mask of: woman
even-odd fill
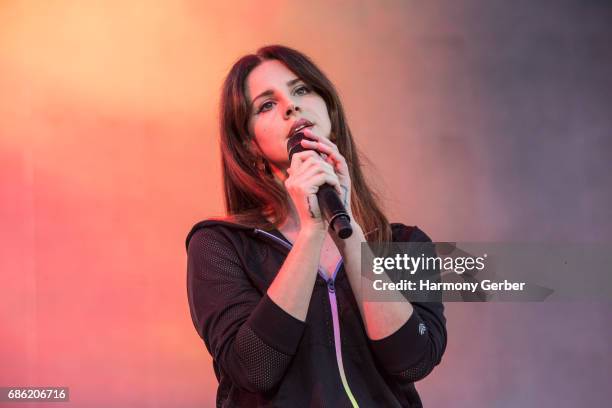
[[[208,219],[195,225],[187,237],[189,306],[194,324],[213,359],[213,366],[218,380],[217,407],[292,406],[417,407],[422,405],[413,383],[425,377],[440,361],[447,344],[443,303],[364,302],[361,290],[360,242],[431,241],[420,229],[399,224],[389,224],[364,179],[355,147],[337,92],[324,74],[304,54],[283,46],[267,46],[237,61],[224,82],[221,106],[221,147],[227,219]],[[350,215],[353,234],[345,241],[329,233],[315,194],[325,182],[335,188]],[[307,137],[300,143],[308,150],[287,157],[287,139],[299,129]]]

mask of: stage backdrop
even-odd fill
[[[214,407],[216,383],[209,355],[191,323],[187,302],[185,236],[194,222],[223,211],[216,121],[221,81],[236,58],[265,44],[280,43],[302,50],[323,68],[340,90],[357,143],[371,162],[366,171],[380,191],[391,220],[417,225],[437,241],[603,241],[612,239],[610,179],[612,80],[612,9],[609,2],[597,1],[309,1],[33,1],[0,1],[0,287],[0,386],[69,386],[73,407]],[[448,346],[441,365],[417,386],[427,407],[561,407],[609,405],[612,366],[610,304],[577,302],[517,304],[447,304]]]

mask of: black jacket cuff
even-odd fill
[[[414,308],[413,313],[406,323],[395,332],[384,338],[376,340],[370,340],[373,352],[381,363],[390,374],[398,373],[407,369],[413,366],[420,361],[427,349],[429,338],[428,328],[420,317]]]
[[[292,316],[276,304],[266,293],[252,312],[247,321],[252,330],[269,346],[287,355],[294,355],[301,339],[306,326],[306,323]]]

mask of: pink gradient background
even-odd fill
[[[499,48],[480,35],[508,10],[479,13],[474,5],[464,8],[438,2],[411,5],[401,1],[379,3],[325,2],[83,1],[2,1],[0,5],[0,268],[2,275],[0,303],[0,386],[70,386],[72,403],[52,406],[213,407],[217,384],[208,352],[192,327],[187,302],[185,237],[193,222],[223,212],[217,136],[218,95],[223,77],[237,57],[270,43],[283,43],[309,54],[338,86],[360,149],[377,165],[366,169],[384,197],[390,219],[421,227],[435,240],[509,240],[535,222],[540,226],[522,238],[548,240],[572,231],[584,239],[609,239],[609,206],[597,204],[610,197],[600,184],[580,184],[588,172],[555,174],[576,187],[579,200],[548,209],[557,202],[552,173],[517,173],[517,168],[540,168],[538,162],[526,162],[521,139],[531,134],[529,109],[499,100],[498,93],[531,91],[515,77],[507,88],[488,81],[480,57]],[[449,344],[442,364],[417,386],[426,406],[539,406],[604,402],[610,395],[601,382],[610,377],[609,307],[541,304],[448,304]],[[594,121],[609,130],[598,99],[572,123],[599,141]],[[597,166],[601,160],[596,144],[582,150],[581,163]],[[504,54],[494,54],[500,83],[506,83]],[[568,326],[595,334],[589,341],[567,335]],[[541,134],[557,134],[553,119],[540,125]],[[536,51],[513,44],[516,55]],[[558,34],[564,17],[548,31]],[[550,94],[540,89],[540,102]],[[536,342],[528,333],[535,331],[540,336]],[[491,23],[479,26],[479,17]],[[551,110],[560,118],[564,110]],[[538,16],[551,12],[540,8]]]

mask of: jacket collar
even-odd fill
[[[241,224],[228,218],[211,218],[199,222],[194,225],[191,229],[187,236],[185,243],[187,250],[190,240],[197,230],[208,227],[216,225],[220,225],[234,229],[246,231],[255,233],[259,228],[247,225]],[[286,242],[286,238],[276,229],[272,229],[270,230],[265,230],[265,232],[269,233]]]
[[[199,229],[215,225],[221,225],[238,230],[249,231],[255,233],[258,228],[238,223],[228,218],[211,218],[199,222],[194,225],[187,236],[185,244],[187,249],[188,249],[189,242],[194,233]],[[398,241],[409,241],[413,228],[408,228],[404,225],[400,223],[390,223],[394,236],[396,236]],[[273,229],[269,230],[264,230],[267,232],[286,242],[287,240],[278,229]],[[261,220],[265,220],[263,216]]]

